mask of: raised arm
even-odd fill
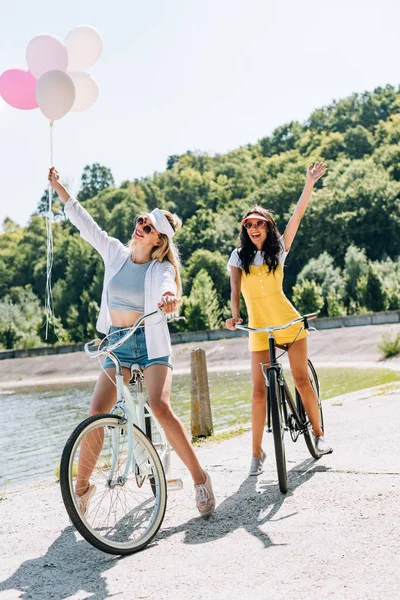
[[[110,261],[114,250],[119,249],[124,246],[120,241],[115,238],[110,237],[106,232],[101,229],[89,214],[79,203],[76,199],[71,198],[69,193],[59,180],[59,172],[53,167],[49,170],[48,179],[52,188],[58,195],[65,206],[65,213],[73,225],[79,230],[81,237],[91,244],[99,253],[102,257],[104,261]]]
[[[308,205],[314,185],[326,172],[327,170],[325,163],[316,162],[313,166],[312,163],[307,170],[306,181],[303,191],[299,199],[293,214],[286,227],[283,237],[284,239],[285,251],[289,251],[296,234],[302,218]]]

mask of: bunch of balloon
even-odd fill
[[[99,32],[91,26],[79,26],[69,32],[63,42],[51,35],[45,34],[34,37],[28,44],[26,51],[28,70],[18,69],[9,69],[0,75],[0,95],[5,102],[15,108],[22,110],[30,110],[38,108],[50,122],[50,164],[53,165],[53,139],[52,130],[54,121],[62,118],[69,112],[80,112],[88,109],[96,102],[99,90],[95,80],[86,70],[96,62],[102,53],[103,41]],[[51,275],[53,256],[52,224],[53,220],[52,205],[52,190],[49,184],[49,204],[46,216],[47,230],[47,266],[45,299],[46,321],[46,340],[48,336],[48,328],[53,316],[51,285]]]

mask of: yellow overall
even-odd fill
[[[249,317],[249,327],[261,327],[282,325],[294,319],[300,315],[286,297],[283,291],[283,267],[279,264],[274,274],[270,273],[266,264],[258,266],[251,265],[249,275],[242,268],[241,289],[246,305]],[[285,330],[274,332],[275,341],[279,344],[287,344],[304,338],[309,335],[308,331],[304,330],[297,334],[302,327],[302,323],[296,324]],[[249,351],[259,351],[268,350],[268,333],[258,332],[249,334]]]

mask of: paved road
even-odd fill
[[[265,443],[269,454],[265,473],[258,478],[247,478],[250,442],[250,433],[219,443],[206,444],[199,451],[202,461],[212,474],[219,505],[215,515],[207,521],[196,518],[190,482],[185,474],[185,489],[171,496],[163,528],[153,545],[141,553],[121,559],[102,554],[76,536],[63,510],[57,484],[48,484],[11,494],[0,503],[1,554],[0,571],[0,600],[30,599],[39,600],[101,600],[114,597],[122,600],[157,599],[235,600],[284,598],[300,600],[314,598],[376,600],[399,597],[400,583],[400,390],[394,388],[381,395],[352,396],[339,401],[324,403],[326,419],[335,453],[317,462],[310,459],[303,441],[287,444],[290,491],[283,497],[277,488],[270,439]]]

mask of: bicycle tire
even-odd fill
[[[281,393],[281,389],[279,385],[276,371],[271,369],[268,375],[269,391],[269,400],[271,408],[271,412],[272,428],[274,443],[277,471],[280,491],[284,494],[286,493],[288,488],[287,483],[287,475],[284,440],[284,428],[282,423],[281,404],[282,400]]]
[[[304,433],[304,438],[308,449],[312,457],[317,460],[323,456],[322,454],[317,451],[313,432],[307,416],[299,393],[296,388],[296,401],[299,414],[303,422],[307,427]],[[320,397],[320,387],[318,377],[314,367],[309,359],[308,362],[308,373],[310,382],[317,396],[320,416],[320,423],[323,432],[324,430],[324,425],[322,405]]]
[[[159,530],[165,514],[167,499],[167,487],[163,468],[158,454],[150,441],[141,430],[134,425],[134,437],[135,459],[130,467],[126,480],[123,477],[127,455],[127,428],[125,420],[113,415],[103,414],[90,417],[82,422],[71,435],[66,444],[62,455],[60,469],[60,484],[63,502],[73,524],[79,532],[91,545],[104,552],[117,555],[126,555],[139,551],[149,544]],[[87,515],[83,515],[75,498],[74,489],[74,466],[79,459],[78,455],[82,444],[89,434],[95,435],[96,430],[101,442],[101,449],[91,476],[91,481],[97,488],[89,506]],[[109,479],[112,456],[117,454],[112,445],[117,435],[118,452],[113,483]],[[156,493],[154,493],[149,474],[154,477],[156,484]]]

